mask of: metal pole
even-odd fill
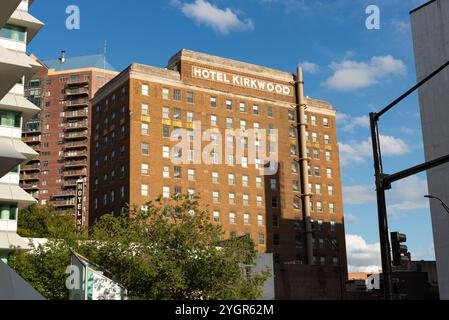
[[[382,268],[385,300],[393,300],[393,294],[391,276],[392,269],[391,264],[390,248],[388,227],[386,202],[385,193],[385,189],[383,183],[383,171],[381,155],[380,142],[378,130],[377,118],[378,118],[376,113],[370,113],[370,119],[372,140],[375,172],[377,200],[378,209],[379,231],[381,248]]]
[[[306,234],[306,240],[307,262],[309,265],[313,265],[313,240],[311,220],[310,203],[311,195],[309,191],[309,187],[308,168],[310,160],[307,155],[307,151],[306,130],[307,126],[305,118],[306,104],[304,97],[304,85],[302,72],[302,68],[298,67],[297,70],[297,83],[296,81],[297,91],[296,97],[297,103],[296,111],[297,121],[297,132],[299,144],[298,148],[299,152],[299,156],[301,184],[301,194],[303,217]]]

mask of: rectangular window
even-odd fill
[[[323,118],[323,126],[325,127],[329,127],[330,126],[329,121],[329,119],[327,118]]]
[[[328,186],[328,195],[330,196],[334,196],[334,187],[332,186]]]
[[[236,205],[236,198],[235,193],[229,193],[228,197],[229,203],[230,204],[234,205],[235,203]]]
[[[187,122],[192,123],[194,120],[194,112],[190,111],[188,111],[187,114]]]
[[[169,100],[170,96],[170,90],[167,88],[163,88],[162,91],[162,99],[165,100]]]
[[[162,110],[162,115],[163,119],[170,119],[170,109],[167,107],[163,107]]]
[[[26,34],[26,28],[18,26],[14,26],[9,24],[5,24],[3,28],[0,29],[0,37],[12,40],[21,42],[25,42]]]
[[[149,86],[144,84],[143,83],[141,90],[142,95],[147,96],[149,95]]]
[[[163,126],[163,137],[166,138],[170,138],[170,126],[164,125]]]
[[[249,186],[249,177],[245,175],[243,175],[242,178],[242,186],[247,187]]]
[[[264,225],[264,219],[263,215],[259,214],[258,217],[258,226],[261,227]]]
[[[232,129],[233,127],[233,119],[231,118],[227,118],[226,121],[226,125],[227,129]]]
[[[317,117],[315,116],[311,116],[311,124],[315,126],[317,125]]]
[[[272,178],[271,180],[270,178],[270,182],[271,190],[276,190],[277,188],[277,180]]]
[[[173,111],[173,119],[176,120],[181,120],[181,110],[178,108],[174,108]]]
[[[164,186],[163,189],[163,198],[170,198],[170,187],[168,186]]]
[[[183,178],[182,177],[182,168],[178,166],[175,166],[174,169],[174,178],[179,179]]]
[[[259,207],[263,207],[263,198],[262,196],[258,196],[256,197],[257,201],[257,206]]]
[[[146,104],[142,104],[141,107],[141,112],[143,116],[148,116],[149,114],[149,106]]]
[[[0,204],[0,220],[15,220],[17,219],[16,215],[17,211],[17,207],[13,205],[10,205]]]
[[[141,196],[147,197],[149,194],[149,186],[145,184],[142,184],[141,189]]]
[[[258,238],[259,245],[265,245],[265,237],[264,233],[259,233]]]
[[[335,214],[336,212],[335,208],[335,204],[333,203],[329,203],[329,213],[331,214]]]
[[[333,179],[333,170],[331,168],[327,168],[326,170],[327,178],[331,179],[332,177]]]
[[[211,125],[212,127],[216,127],[217,125],[217,116],[213,115],[211,115]]]
[[[181,90],[177,89],[174,89],[173,94],[173,100],[180,101],[181,101]]]
[[[228,174],[228,184],[231,185],[235,185],[235,174]]]
[[[226,108],[227,110],[231,110],[233,109],[233,105],[232,100],[226,100]]]
[[[215,183],[219,183],[219,173],[217,172],[213,172],[212,175],[212,182]]]
[[[217,98],[215,97],[210,97],[210,106],[215,108],[216,106],[217,108]]]
[[[195,170],[193,169],[188,169],[188,180],[191,181],[195,181]]]
[[[328,135],[324,135],[324,142],[327,146],[328,145],[331,143],[330,138],[330,136]]]
[[[240,105],[240,112],[245,113],[246,111],[246,104],[241,102]]]
[[[253,114],[255,115],[259,115],[260,113],[260,109],[258,105],[253,105]]]
[[[145,176],[149,175],[149,164],[143,163],[142,162],[141,169],[141,173],[144,177]]]
[[[247,121],[243,120],[240,120],[240,126],[241,130],[246,130],[247,128]]]
[[[296,192],[300,191],[300,186],[299,181],[295,180],[293,180],[292,183],[292,188],[294,192]]]
[[[163,158],[168,159],[170,158],[170,147],[166,146],[164,146],[163,149]]]
[[[142,135],[148,135],[150,134],[149,127],[149,123],[142,123],[141,128],[142,126]]]
[[[243,204],[244,206],[248,206],[249,204],[249,196],[248,194],[244,194],[243,197]]]
[[[272,107],[268,107],[267,110],[267,116],[269,117],[273,117],[273,108]]]
[[[231,212],[229,214],[229,223],[232,224],[236,224],[236,214],[237,213]]]
[[[262,177],[256,177],[256,187],[258,188],[262,188]]]
[[[22,117],[20,113],[12,111],[0,110],[0,126],[13,127],[17,128],[21,128]]]
[[[170,171],[169,167],[165,166],[164,168],[163,166],[163,178],[170,178]]]
[[[326,159],[327,161],[331,161],[331,152],[330,151],[326,151],[325,154]]]
[[[146,143],[142,143],[141,146],[142,155],[146,155],[145,156],[149,155],[149,145]]]
[[[246,213],[243,215],[244,225],[250,225],[250,214]]]
[[[215,223],[221,222],[220,221],[220,212],[218,211],[214,211],[213,214],[213,219]]]
[[[191,92],[187,92],[187,103],[189,103],[193,104],[194,102],[194,94]]]
[[[220,193],[218,191],[214,191],[212,195],[213,202],[215,203],[219,203],[220,201]]]

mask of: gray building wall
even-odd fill
[[[421,80],[449,60],[449,0],[434,0],[411,12],[412,27],[417,74],[417,79]],[[419,94],[424,141],[425,155],[427,161],[449,154],[449,67],[419,90]],[[449,216],[438,202],[431,200],[431,210],[440,294],[440,299],[449,300]],[[429,194],[439,197],[449,205],[449,164],[428,171]]]

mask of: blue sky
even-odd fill
[[[245,0],[162,0],[144,1],[140,0],[114,1],[61,0],[57,1],[40,0],[33,3],[32,13],[47,25],[30,45],[29,51],[42,59],[56,58],[63,48],[69,56],[101,53],[107,40],[108,61],[120,71],[133,62],[163,67],[171,55],[183,48],[209,53],[293,72],[298,64],[305,66],[306,95],[330,101],[338,111],[339,123],[338,134],[341,145],[342,168],[349,262],[352,270],[367,270],[379,265],[377,216],[373,188],[373,174],[367,116],[371,111],[379,110],[415,83],[415,74],[409,12],[426,0]],[[420,175],[402,182],[387,193],[390,209],[390,229],[406,233],[409,239],[408,244],[415,259],[434,259],[433,243],[428,204],[423,197],[427,190],[425,176]],[[386,172],[392,172],[424,161],[417,95],[413,95],[382,120],[381,126]],[[369,30],[365,27],[366,7],[372,3],[380,8],[381,30]],[[81,9],[81,30],[65,29],[66,7],[73,4]]]

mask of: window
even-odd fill
[[[189,103],[193,104],[194,102],[194,94],[191,92],[187,92],[187,103]]]
[[[311,124],[315,126],[317,125],[317,117],[315,116],[311,116]]]
[[[142,184],[141,187],[141,196],[147,197],[149,194],[149,186],[145,184]]]
[[[272,178],[271,180],[270,178],[270,182],[271,190],[276,190],[277,188],[277,180]]]
[[[232,224],[236,224],[236,214],[237,213],[231,212],[229,214],[229,223]]]
[[[296,156],[297,152],[297,150],[296,145],[291,145],[290,148],[290,155],[292,156]]]
[[[181,110],[178,108],[174,108],[173,113],[173,119],[176,120],[181,120]]]
[[[327,178],[331,179],[332,177],[333,179],[333,169],[329,168],[326,169]]]
[[[320,154],[319,149],[314,149],[313,151],[313,155],[314,159],[320,159]]]
[[[226,128],[228,129],[232,129],[233,127],[233,119],[231,118],[227,118],[226,121]]]
[[[220,212],[218,211],[214,211],[213,214],[213,219],[215,223],[221,222],[220,221]]]
[[[335,266],[339,266],[339,258],[337,257],[333,257],[333,265]]]
[[[215,97],[210,97],[210,106],[215,108],[216,106],[217,108],[217,98]]]
[[[174,178],[179,179],[183,178],[182,177],[182,168],[178,166],[175,166],[174,169]]]
[[[331,152],[330,151],[326,151],[325,153],[325,157],[327,161],[331,161]]]
[[[263,197],[261,196],[257,196],[256,198],[256,202],[258,207],[263,207]]]
[[[187,114],[187,122],[192,123],[194,120],[194,112],[190,111],[188,111]]]
[[[306,141],[309,142],[310,140],[310,134],[307,130],[306,132]]]
[[[272,208],[277,208],[278,206],[278,200],[276,196],[273,196],[272,199]]]
[[[229,203],[230,204],[236,204],[236,198],[235,193],[229,193],[228,197]]]
[[[244,187],[248,187],[249,185],[249,177],[247,175],[243,175],[242,178],[242,186]]]
[[[26,28],[18,26],[14,26],[9,24],[5,24],[4,27],[0,29],[0,37],[5,38],[12,40],[21,42],[25,42],[26,34]]]
[[[244,113],[245,111],[246,113],[246,104],[242,102],[240,104],[240,112]]]
[[[264,225],[264,219],[263,215],[259,214],[258,217],[258,226],[261,227]]]
[[[264,233],[259,233],[258,238],[259,245],[264,245],[265,243],[265,237]]]
[[[162,91],[162,99],[164,100],[168,100],[170,97],[170,90],[167,88],[163,88]]]
[[[180,101],[181,101],[181,91],[178,89],[174,89],[173,94],[173,100]]]
[[[164,146],[163,149],[163,158],[168,159],[170,158],[170,147]]]
[[[312,135],[312,142],[314,143],[318,143],[318,134],[315,132],[313,132]]]
[[[20,113],[11,111],[1,110],[0,111],[0,126],[13,127],[17,128],[21,128],[22,117]]]
[[[243,204],[244,206],[248,206],[249,204],[249,196],[248,194],[244,194],[243,197]]]
[[[268,107],[267,110],[267,116],[269,117],[273,117],[273,111],[272,107]]]
[[[149,95],[149,86],[144,84],[143,86],[142,84],[142,87],[141,91],[142,95],[147,96]]]
[[[228,184],[231,185],[235,185],[235,174],[231,174],[233,173],[229,174],[228,175]]]
[[[295,193],[296,192],[300,191],[300,187],[299,182],[300,181],[294,180],[292,182],[292,189]]]
[[[332,186],[328,186],[328,194],[329,196],[333,196],[334,194],[334,187]]]
[[[244,224],[245,225],[250,225],[250,214],[246,213],[245,212],[243,216]]]
[[[188,169],[188,180],[191,181],[195,181],[195,170],[193,169]]]
[[[326,263],[326,258],[324,257],[320,257],[320,265],[324,266]]]
[[[260,113],[260,109],[258,105],[253,105],[253,114],[255,115],[259,115]]]
[[[300,210],[300,199],[298,197],[294,197],[293,200],[293,209],[296,210]]]
[[[232,100],[226,100],[226,108],[227,110],[231,110],[233,109],[233,105]]]
[[[234,136],[232,135],[227,135],[226,138],[226,146],[232,148],[234,147]]]
[[[248,158],[246,157],[242,157],[242,161],[241,165],[243,168],[247,168],[248,166]]]
[[[330,224],[331,232],[336,232],[336,223],[335,221],[331,221]]]
[[[296,138],[296,129],[294,128],[290,128],[289,130],[289,134],[290,138]],[[308,138],[306,134],[306,139],[308,142]]]
[[[211,115],[211,126],[216,127],[217,125],[217,116],[213,115]]]
[[[321,195],[322,193],[321,185],[320,184],[316,184],[315,187],[315,192],[317,195]]]
[[[0,205],[0,220],[16,220],[17,218],[17,207],[13,205],[1,204]]]
[[[219,173],[217,172],[212,172],[212,182],[215,183],[219,183]]]
[[[262,177],[256,177],[256,187],[258,188],[262,188]]]
[[[149,145],[146,143],[142,143],[141,145],[141,149],[142,155],[147,156],[149,155]]]
[[[246,130],[247,128],[247,121],[243,120],[240,120],[240,126],[241,130]]]
[[[170,119],[170,111],[168,107],[164,107],[163,109],[162,107],[162,115],[163,119]]]
[[[324,135],[324,142],[327,146],[328,145],[331,143],[330,138],[330,136],[328,135]]]
[[[273,245],[279,245],[280,243],[280,238],[279,234],[273,234]]]
[[[298,174],[299,168],[299,166],[297,162],[295,161],[293,161],[292,164],[292,174]]]
[[[170,126],[164,125],[163,126],[163,137],[166,138],[170,138]]]
[[[219,203],[220,201],[220,193],[218,191],[214,191],[212,195],[213,201],[215,203]]]
[[[170,171],[169,167],[165,166],[164,168],[163,166],[163,178],[170,178]]]
[[[164,186],[163,189],[163,198],[170,198],[170,187],[168,186]]]
[[[325,247],[325,240],[321,238],[319,240],[319,247],[320,249],[324,249]]]
[[[323,212],[323,205],[321,201],[317,201],[316,206],[317,211],[319,212]]]
[[[293,110],[289,110],[288,113],[288,120],[290,121],[294,121],[295,119],[295,111]]]
[[[146,104],[142,104],[141,107],[141,112],[143,116],[148,116],[149,114],[149,106]]]
[[[145,176],[149,175],[149,164],[143,163],[142,162],[141,169],[141,173],[144,177]]]
[[[149,123],[144,123],[146,122],[142,123],[141,127],[142,129],[142,135],[149,135],[150,131],[149,133]]]
[[[333,203],[329,203],[329,213],[331,214],[335,214],[336,212],[335,208],[335,204]]]
[[[323,126],[325,127],[329,127],[330,126],[329,119],[327,118],[323,118]]]

